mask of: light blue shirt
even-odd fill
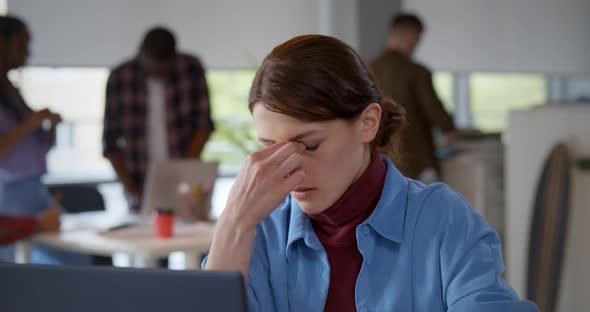
[[[444,184],[436,184],[427,186],[402,176],[388,159],[387,172],[382,193],[376,208],[369,218],[359,225],[356,230],[358,248],[363,257],[363,263],[356,282],[355,297],[357,311],[392,311],[515,312],[538,311],[534,303],[520,300],[514,291],[500,275],[504,268],[501,252],[501,244],[497,234],[467,203],[461,196]],[[249,270],[247,295],[249,311],[323,311],[329,285],[329,264],[327,255],[315,233],[309,218],[304,214],[294,199],[288,196],[275,211],[258,226]]]
[[[50,147],[50,137],[48,133],[41,129],[37,129],[24,137],[10,150],[4,155],[0,157],[0,183],[13,183],[40,176],[46,173],[46,155]],[[18,125],[18,123],[0,104],[0,135],[4,134]]]

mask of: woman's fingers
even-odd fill
[[[288,143],[277,143],[266,147],[258,151],[251,153],[250,156],[254,161],[260,161],[265,159],[269,157],[275,153],[276,151]]]
[[[293,153],[286,159],[282,162],[276,170],[276,174],[278,175],[279,182],[283,180],[298,169],[302,169],[303,162],[303,158],[301,154],[297,153]]]
[[[249,158],[252,162],[270,166],[278,166],[290,156],[295,153],[301,153],[305,150],[305,146],[301,143],[295,142],[289,142],[285,143],[277,143],[267,147],[259,151],[252,153]]]
[[[297,159],[302,159],[301,155],[305,147],[302,143],[290,142],[288,143],[278,143],[268,147],[263,150],[251,154],[246,161],[243,174],[252,178],[256,177],[256,180],[263,181],[267,181],[272,184],[279,182],[289,173],[297,167],[298,163]],[[288,162],[288,158],[292,158]],[[282,167],[287,166],[286,169]]]
[[[294,142],[274,144],[260,151],[250,154],[240,171],[232,188],[227,206],[228,214],[239,216],[241,220],[247,224],[257,224],[271,213],[278,205],[296,186],[301,184],[305,176],[303,169],[303,158],[302,154],[305,148],[303,144]]]
[[[305,177],[305,173],[302,167],[299,167],[294,171],[289,174],[284,180],[280,186],[284,195],[285,196],[299,185],[303,183]]]
[[[268,161],[273,165],[280,166],[283,162],[294,154],[301,154],[305,150],[305,146],[301,143],[295,142],[289,142],[282,146],[269,157]]]

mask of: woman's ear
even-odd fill
[[[380,105],[377,103],[371,103],[365,108],[359,117],[358,122],[362,143],[368,143],[372,142],[375,138],[378,132],[381,119],[382,110]]]

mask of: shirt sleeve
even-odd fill
[[[204,129],[212,131],[214,130],[214,123],[211,117],[211,110],[208,86],[205,74],[205,70],[202,65],[197,59],[193,59],[191,70],[192,81],[191,90],[194,104],[191,107],[191,113],[193,124],[193,131],[200,129]]]
[[[446,111],[442,103],[435,92],[430,71],[422,67],[417,73],[416,93],[419,104],[426,117],[433,128],[437,128],[443,131],[449,131],[455,128],[450,115]]]
[[[0,216],[0,245],[9,244],[24,238],[28,237],[36,232],[38,228],[39,224],[35,218],[31,217],[18,217]]]
[[[122,128],[121,123],[121,117],[118,112],[117,101],[117,95],[118,95],[120,86],[118,80],[116,72],[112,72],[107,81],[106,93],[106,97],[104,117],[103,138],[102,136],[103,146],[103,156],[120,152],[117,143],[117,142],[121,135]]]
[[[274,307],[274,310],[277,310],[270,281],[268,254],[266,250],[266,243],[264,237],[264,233],[260,225],[257,230],[249,270],[247,288],[247,295],[249,311],[268,311],[269,307]]]
[[[246,296],[248,308],[248,311],[252,312],[265,311],[277,311],[277,309],[271,309],[271,307],[275,307],[275,303],[269,277],[269,264],[267,256],[264,238],[262,233],[261,226],[259,225],[256,232],[249,269],[248,278],[246,285]],[[201,268],[204,270],[207,262],[207,256],[201,264]]]
[[[449,207],[443,215],[439,228],[440,246],[441,276],[444,299],[449,312],[466,312],[470,311],[487,312],[499,311],[506,312],[529,312],[538,311],[536,305],[530,301],[520,300],[517,294],[501,276],[504,266],[501,251],[501,243],[497,234],[467,203],[460,195],[448,188],[443,188],[438,195],[434,196],[436,201]]]

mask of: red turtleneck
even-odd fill
[[[336,203],[323,212],[318,214],[308,215],[311,219],[315,232],[327,253],[330,269],[330,283],[324,311],[336,311],[341,312],[356,311],[355,298],[355,288],[357,277],[360,271],[363,258],[357,247],[356,232],[356,227],[370,216],[375,208],[380,197],[386,174],[386,165],[378,152],[373,152],[370,164],[362,175],[350,186]]]

